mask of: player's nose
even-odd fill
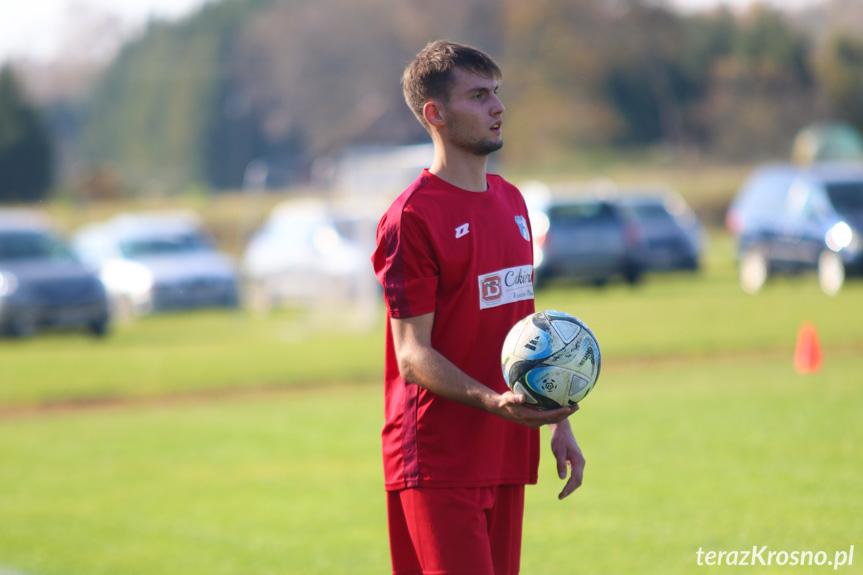
[[[505,107],[499,97],[495,94],[493,94],[493,98],[491,103],[491,107],[490,111],[493,116],[501,115],[505,111]]]

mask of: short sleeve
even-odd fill
[[[382,218],[378,227],[375,252],[372,257],[376,277],[383,287],[384,297],[389,315],[395,318],[403,318],[421,315],[435,311],[435,301],[439,277],[439,265],[428,230],[421,218],[406,207],[400,209],[391,209]]]

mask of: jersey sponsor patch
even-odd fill
[[[524,300],[530,300],[534,298],[532,278],[533,269],[531,265],[513,267],[478,276],[480,297],[479,305],[481,310]]]

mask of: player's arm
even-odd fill
[[[419,385],[445,398],[475,407],[511,421],[535,428],[548,424],[560,423],[577,410],[578,406],[548,411],[539,411],[523,405],[524,397],[510,391],[500,394],[466,374],[432,347],[431,336],[434,313],[407,318],[391,318],[391,323],[394,346],[401,376],[405,381]]]
[[[549,425],[552,435],[551,444],[552,452],[556,460],[558,474],[561,479],[566,479],[568,467],[572,473],[559,496],[559,499],[563,499],[575,491],[582,484],[585,464],[585,460],[573,434],[569,420],[565,419],[559,423]]]

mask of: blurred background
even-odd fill
[[[506,146],[491,166],[516,181],[590,190],[597,182],[637,190],[660,188],[676,195],[709,231],[725,227],[727,207],[750,169],[762,162],[827,160],[824,141],[841,131],[850,143],[833,158],[860,159],[863,122],[863,6],[853,0],[727,3],[691,0],[572,0],[531,5],[496,1],[372,2],[244,0],[121,3],[47,0],[3,5],[0,70],[0,203],[41,209],[59,234],[75,242],[76,252],[102,273],[118,319],[152,304],[130,303],[129,282],[139,291],[170,282],[233,294],[204,296],[202,301],[234,302],[260,311],[294,296],[335,293],[374,296],[376,286],[360,285],[377,215],[431,157],[426,134],[403,103],[398,77],[407,62],[431,38],[446,37],[481,46],[502,62],[505,73],[503,94],[508,107]],[[212,247],[236,258],[236,268],[177,275],[180,265],[170,272],[115,265],[123,250],[117,238],[114,253],[79,241],[84,227],[125,213],[186,210]],[[317,208],[299,202],[294,220],[305,220],[302,231],[286,215],[269,217],[276,205],[298,197],[317,199]],[[313,275],[354,286],[314,287]],[[213,287],[229,274],[236,286]]]
[[[535,238],[537,306],[574,312],[596,331],[605,357],[602,380],[579,414],[579,437],[593,466],[575,517],[557,506],[555,477],[542,478],[526,519],[525,573],[570,574],[571,542],[577,540],[584,573],[690,573],[700,545],[728,550],[784,544],[833,552],[861,542],[860,372],[863,353],[863,240],[863,3],[858,0],[539,0],[33,0],[0,2],[0,485],[0,575],[28,573],[262,573],[381,573],[388,565],[379,456],[384,310],[369,260],[379,215],[432,158],[427,135],[404,104],[399,78],[408,61],[432,39],[447,38],[484,48],[503,66],[504,145],[489,167],[519,186],[528,201]]]
[[[4,202],[33,202],[50,198],[74,203],[201,194],[215,195],[254,189],[281,190],[308,185],[332,187],[339,159],[357,148],[426,143],[427,136],[404,105],[398,80],[406,63],[430,38],[447,37],[482,46],[502,62],[507,107],[507,145],[498,159],[508,172],[546,174],[550,168],[591,174],[625,154],[657,166],[743,164],[788,157],[795,133],[812,122],[835,121],[862,127],[860,7],[854,0],[761,3],[696,1],[572,0],[525,6],[518,2],[394,2],[380,0],[358,3],[255,0],[120,3],[44,0],[32,3],[6,3],[2,9],[2,111],[7,134],[3,140],[0,197]]]

